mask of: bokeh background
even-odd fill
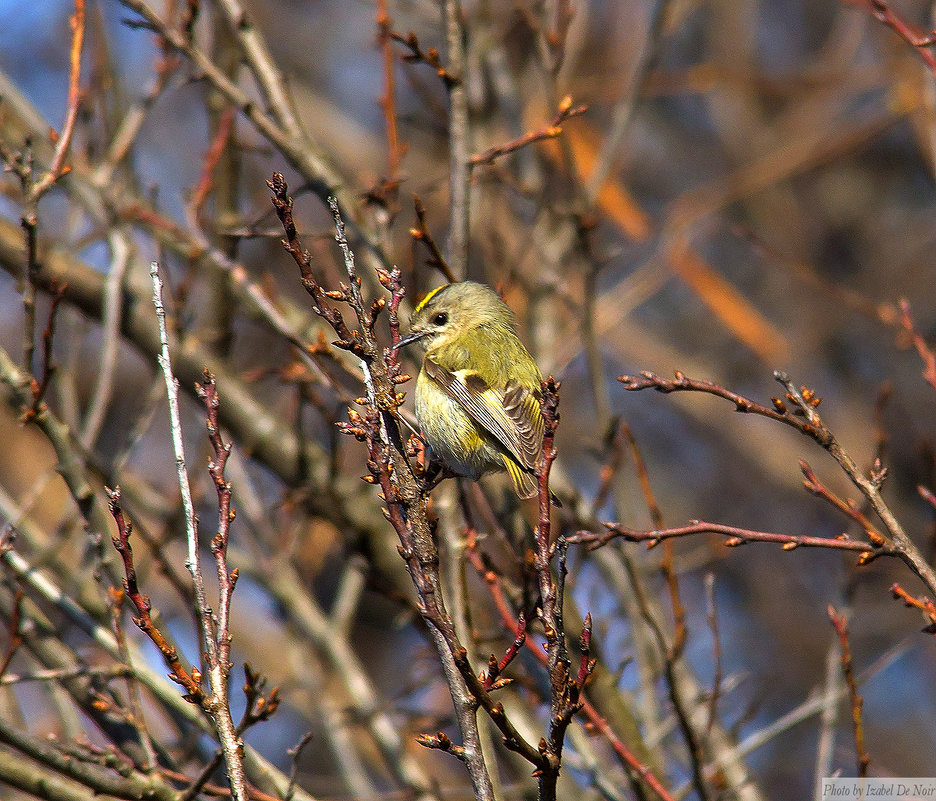
[[[634,434],[666,525],[697,519],[792,534],[860,536],[843,514],[803,491],[798,459],[806,459],[835,493],[861,500],[834,462],[810,439],[709,396],[625,393],[614,377],[643,370],[710,379],[763,402],[783,391],[771,376],[778,367],[822,396],[821,417],[864,468],[880,453],[888,469],[886,499],[923,553],[933,555],[933,512],[916,487],[934,487],[934,391],[900,321],[898,301],[908,299],[918,333],[936,341],[936,220],[934,83],[925,59],[859,2],[770,0],[464,3],[465,87],[472,155],[549,125],[566,94],[589,111],[564,123],[561,134],[472,170],[467,276],[499,287],[540,367],[563,381],[558,472],[594,519],[652,526],[631,456],[614,434],[622,420]],[[237,518],[231,556],[244,574],[235,596],[234,653],[281,687],[283,707],[246,739],[288,775],[291,748],[310,729],[313,739],[298,761],[299,785],[322,798],[401,797],[437,782],[441,798],[470,796],[467,780],[453,759],[415,746],[414,734],[451,725],[449,696],[412,610],[412,595],[372,489],[352,481],[363,472],[363,448],[334,434],[348,395],[300,367],[293,347],[209,252],[226,256],[309,342],[318,335],[293,264],[282,250],[265,182],[274,170],[286,173],[305,241],[333,286],[341,278],[319,185],[213,88],[184,55],[174,62],[132,10],[111,0],[88,3],[79,117],[66,176],[39,203],[40,252],[73,280],[58,317],[49,405],[71,427],[92,486],[122,484],[127,507],[158,547],[139,546],[140,573],[164,620],[191,659],[195,650],[189,611],[154,551],[187,580],[165,403],[147,337],[127,322],[121,336],[101,322],[105,283],[119,265],[123,319],[147,314],[149,261],[162,263],[189,372],[210,363],[228,409]],[[849,613],[851,654],[864,702],[864,737],[874,776],[927,776],[936,768],[934,641],[919,613],[890,598],[895,580],[916,596],[924,588],[902,563],[884,558],[857,569],[853,555],[759,544],[728,550],[712,535],[677,542],[672,554],[689,632],[680,663],[697,684],[690,702],[702,711],[719,676],[718,725],[744,751],[748,785],[710,773],[711,798],[808,799],[818,775],[855,775],[854,735],[847,700],[814,702],[844,685],[827,605]],[[430,66],[402,61],[408,47],[391,43],[400,158],[390,157],[383,95],[387,76],[374,2],[243,2],[280,73],[306,149],[326,159],[341,183],[345,208],[379,253],[353,238],[363,266],[380,257],[400,266],[413,298],[442,280],[412,237],[415,193],[426,207],[426,225],[445,253],[449,244],[451,130],[446,89]],[[577,608],[592,611],[602,660],[621,703],[632,711],[649,762],[672,791],[693,794],[686,750],[622,566],[636,571],[670,637],[673,611],[658,568],[663,551],[625,544],[604,562],[573,546],[569,586]],[[107,623],[108,546],[95,547],[55,467],[55,454],[12,399],[2,410],[1,516],[19,530],[16,551]],[[0,138],[8,152],[21,151],[30,137],[38,166],[49,164],[48,126],[60,131],[67,104],[71,2],[0,2]],[[30,732],[103,745],[104,736],[54,682],[13,682],[0,689],[4,714]],[[14,175],[0,182],[0,342],[16,362],[22,353],[22,192]],[[245,93],[265,105],[218,3],[203,0],[194,31],[195,42]],[[593,744],[599,768],[588,767],[583,741],[570,743],[566,790],[616,798],[637,797],[603,744]],[[449,57],[439,3],[388,2],[392,28]],[[198,406],[189,396],[184,424],[206,538],[211,531],[213,502]],[[480,663],[506,642],[483,582],[465,570]],[[97,666],[103,657],[71,621],[25,588],[76,661]],[[184,740],[162,709],[151,724],[182,766],[198,764],[212,746]],[[314,464],[261,443],[273,420],[296,442],[315,442]],[[528,773],[500,753],[504,797],[534,797]],[[523,663],[515,702],[541,722],[535,665]],[[922,32],[930,28],[928,3],[895,1],[892,9]],[[344,647],[374,693],[356,697],[345,681]],[[23,645],[7,670],[23,676],[49,665]],[[115,159],[117,134],[139,110],[139,129]],[[8,622],[17,581],[7,565],[2,608]],[[126,633],[160,671],[155,653],[126,619]],[[596,509],[602,468],[617,459],[619,466]],[[312,619],[344,602],[355,599],[342,621]],[[159,15],[178,21],[186,3],[152,4]],[[382,744],[374,731],[377,718],[398,734]],[[503,509],[502,486],[487,485],[495,509]],[[98,379],[109,359],[114,371],[106,392]],[[40,330],[48,312],[48,295],[40,292]],[[195,205],[206,164],[212,181]],[[516,565],[491,546],[507,575]],[[422,776],[405,778],[393,755]]]

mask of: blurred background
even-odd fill
[[[297,223],[326,286],[342,279],[325,195],[339,196],[363,273],[380,263],[399,265],[413,301],[444,279],[413,234],[418,195],[426,227],[456,274],[494,285],[517,314],[519,332],[544,371],[563,381],[556,484],[574,500],[561,518],[565,533],[609,519],[639,529],[654,527],[622,423],[633,433],[666,526],[696,519],[789,534],[862,537],[848,517],[802,489],[801,458],[836,495],[863,501],[832,458],[801,434],[705,394],[626,393],[614,378],[643,370],[708,379],[761,402],[784,393],[771,374],[781,368],[822,397],[821,417],[863,470],[879,455],[889,470],[884,498],[925,556],[934,555],[934,510],[916,488],[934,488],[935,395],[900,317],[899,300],[907,298],[918,334],[936,341],[934,76],[922,54],[858,2],[790,0],[463,2],[457,52],[436,2],[243,2],[241,25],[229,2],[151,2],[167,30],[142,19],[139,2],[88,1],[81,61],[81,98],[65,176],[39,198],[35,375],[41,375],[51,282],[68,283],[56,318],[47,404],[64,424],[92,500],[80,508],[55,465],[62,459],[7,387],[0,422],[0,515],[18,534],[2,577],[3,717],[19,729],[93,754],[125,744],[92,714],[95,693],[106,694],[114,716],[133,696],[128,683],[101,672],[113,657],[21,572],[31,565],[109,631],[106,587],[120,581],[102,487],[120,484],[134,522],[140,582],[188,660],[197,658],[164,388],[156,370],[149,264],[159,260],[167,284],[189,460],[206,544],[217,520],[201,411],[191,387],[206,364],[218,377],[237,513],[230,560],[243,574],[234,597],[234,705],[245,660],[281,689],[282,703],[272,720],[249,729],[245,740],[302,788],[320,798],[471,797],[467,776],[454,758],[415,745],[417,733],[452,729],[451,702],[373,488],[363,483],[365,449],[334,429],[360,390],[347,357],[321,343],[314,372],[297,355],[296,344],[318,342],[320,328],[281,241],[265,180],[283,171],[295,197]],[[872,776],[927,776],[936,766],[936,663],[925,619],[890,596],[895,581],[916,597],[926,589],[901,561],[882,557],[859,569],[853,553],[758,544],[728,549],[711,534],[649,551],[639,544],[570,548],[570,603],[595,619],[605,715],[675,797],[700,798],[684,733],[675,722],[672,693],[683,694],[702,742],[708,798],[809,799],[818,776],[856,774],[855,738],[829,604],[846,613]],[[49,168],[68,105],[72,2],[0,2],[0,138],[6,163],[32,153],[36,177]],[[22,363],[26,191],[15,169],[0,182],[0,342],[15,364]],[[581,730],[567,746],[564,791],[609,798],[654,797],[627,778],[606,742]],[[146,687],[138,703],[176,770],[194,779],[214,748]],[[525,525],[495,479],[483,487],[514,554],[489,520],[479,532],[486,556],[506,578],[516,578]],[[480,668],[509,642],[484,581],[460,563]],[[643,617],[653,614],[671,645],[678,629],[662,561],[678,586],[687,630],[677,691],[663,675],[664,658]],[[540,667],[520,659],[510,703],[532,732],[543,723]],[[554,125],[564,97],[588,110],[561,122],[561,133],[453,173],[451,153],[474,156]],[[536,797],[529,770],[496,745],[502,797]],[[908,0],[889,7],[919,33],[931,29],[930,4]],[[123,631],[153,671],[166,673],[157,654],[124,614]],[[191,10],[191,43],[211,69],[163,43],[168,29],[185,39]],[[464,80],[451,91],[430,63],[429,47]],[[24,679],[42,670],[76,671],[82,681]],[[0,765],[0,797],[23,793]],[[295,760],[288,752],[308,730],[311,742]],[[16,648],[17,611],[30,635]],[[466,109],[468,124],[452,123],[452,107]],[[635,586],[653,600],[641,611]]]

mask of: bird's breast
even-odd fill
[[[436,456],[451,470],[457,474],[476,479],[499,461],[499,455],[481,434],[473,421],[457,402],[421,371],[417,381],[415,397],[416,413],[424,438]]]

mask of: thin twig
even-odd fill
[[[173,445],[176,461],[177,477],[180,490],[186,528],[187,554],[186,567],[192,576],[195,592],[195,600],[200,623],[201,648],[207,653],[210,662],[216,658],[218,648],[213,635],[212,616],[200,568],[197,522],[185,460],[178,400],[178,382],[173,374],[170,359],[166,313],[162,298],[163,283],[159,275],[158,263],[152,262],[150,271],[154,292],[153,298],[159,329],[161,350],[158,359],[167,389]]]
[[[923,35],[890,8],[889,4],[883,0],[870,0],[871,13],[874,17],[888,26],[905,41],[916,49],[935,77],[936,75],[936,57],[929,49],[936,41],[936,31]]]
[[[847,621],[844,615],[839,615],[833,607],[829,605],[828,614],[841,643],[841,657],[843,673],[848,687],[851,704],[852,716],[856,744],[857,758],[857,771],[859,777],[866,777],[871,758],[865,749],[862,716],[863,699],[858,692],[853,670],[852,661],[848,637]]]
[[[911,340],[924,366],[922,375],[925,381],[936,390],[936,355],[915,328],[908,299],[902,298],[900,302],[900,324]]]
[[[230,652],[230,603],[238,575],[238,570],[228,571],[226,556],[230,532],[230,525],[234,518],[234,511],[231,505],[231,486],[225,475],[225,467],[232,445],[224,442],[221,436],[218,410],[220,402],[214,377],[206,368],[203,383],[197,387],[197,393],[206,407],[208,437],[214,452],[214,458],[209,461],[208,468],[217,492],[218,500],[218,529],[211,543],[211,550],[215,558],[219,585],[219,609],[214,623],[217,645],[217,661],[222,666],[226,687]]]
[[[34,179],[34,165],[31,147],[28,141],[24,152],[13,154],[0,143],[0,154],[19,178],[24,197],[24,210],[20,220],[25,238],[27,261],[22,289],[24,314],[23,323],[23,367],[26,372],[32,372],[35,343],[35,292],[39,264],[37,252],[38,204],[43,195],[64,175],[71,170],[64,163],[69,150],[77,118],[81,95],[80,90],[81,60],[85,28],[85,0],[74,0],[75,12],[70,18],[72,33],[70,52],[69,87],[65,120],[60,134],[52,133],[56,143],[49,169],[38,178]]]
[[[155,12],[145,0],[119,0],[123,5],[138,14],[150,28],[164,38],[168,46],[187,57],[201,74],[235,107],[242,113],[261,134],[271,142],[308,182],[310,186],[322,200],[335,195],[343,208],[355,208],[356,202],[345,181],[332,164],[330,158],[308,141],[308,137],[296,137],[281,125],[236,83],[226,76],[222,70],[182,31],[177,30]],[[379,253],[379,249],[365,231],[358,231],[367,241],[369,251]]]
[[[588,700],[583,699],[583,711],[589,722],[593,726],[607,739],[615,753],[629,772],[650,787],[661,801],[674,801],[674,796],[664,788],[661,782],[647,765],[642,764],[614,731],[607,721]]]
[[[864,531],[869,540],[876,546],[881,546],[885,544],[885,539],[877,529],[856,506],[851,499],[844,500],[839,497],[820,481],[808,463],[804,460],[800,460],[799,465],[804,477],[803,487],[810,493],[826,500],[845,515],[857,523]]]
[[[70,18],[70,24],[72,31],[72,39],[70,49],[70,62],[68,100],[65,121],[61,132],[58,136],[52,162],[49,169],[32,188],[29,199],[34,203],[57,181],[71,169],[65,163],[77,119],[81,95],[80,89],[81,59],[85,27],[85,0],[74,0],[75,12]]]
[[[166,89],[181,60],[168,46],[164,37],[159,37],[160,44],[153,69],[153,78],[149,88],[145,93],[128,107],[115,131],[107,148],[106,154],[92,174],[90,179],[92,183],[99,187],[105,187],[109,184],[116,169],[125,158],[136,140],[150,111]]]
[[[117,533],[113,538],[113,543],[123,562],[125,575],[123,586],[126,596],[133,605],[136,613],[133,622],[145,634],[161,653],[164,662],[169,671],[169,678],[186,689],[185,699],[201,706],[205,697],[201,685],[201,678],[197,670],[183,665],[176,648],[168,641],[154,622],[151,615],[152,607],[149,597],[141,592],[138,585],[133,553],[130,539],[133,529],[132,523],[126,518],[122,510],[120,487],[108,491],[110,510],[117,526]]]
[[[188,201],[189,215],[194,223],[200,219],[203,207],[213,186],[213,174],[231,138],[235,117],[234,108],[227,107],[218,117],[217,129],[207,152],[202,161],[199,179]]]
[[[722,683],[722,655],[718,621],[717,606],[715,596],[715,578],[713,573],[707,573],[704,581],[706,597],[707,619],[712,637],[712,646],[714,661],[714,673],[712,681],[712,689],[709,702],[709,716],[706,728],[707,734],[710,738],[717,716],[717,709]]]
[[[895,583],[891,587],[892,596],[896,599],[901,599],[908,608],[915,608],[919,610],[928,621],[928,625],[922,631],[932,634],[936,634],[936,605],[927,597],[915,598],[905,591],[899,584]]]
[[[402,56],[403,60],[410,63],[423,63],[434,69],[448,91],[458,82],[459,77],[448,70],[444,64],[436,48],[432,47],[423,49],[415,32],[410,30],[406,35],[390,30],[389,37],[393,40],[405,46],[410,52]]]
[[[109,530],[109,516],[88,476],[84,454],[76,447],[70,430],[66,424],[42,403],[32,417],[32,421],[42,432],[54,449],[57,460],[56,469],[64,480],[82,516],[87,522],[93,541],[103,538]],[[33,397],[33,379],[17,367],[7,352],[0,347],[0,382],[6,385],[11,391],[9,399],[23,415],[31,408]]]
[[[382,51],[384,90],[379,101],[384,114],[387,142],[387,180],[393,184],[399,181],[401,160],[406,151],[406,146],[399,141],[398,134],[395,101],[395,84],[394,61],[391,32],[392,22],[387,9],[387,0],[378,0],[376,21],[378,42]]]
[[[649,530],[638,530],[612,523],[605,523],[607,531],[600,533],[581,530],[567,539],[572,543],[587,543],[592,550],[618,538],[633,542],[646,542],[652,548],[663,540],[706,533],[717,534],[728,538],[724,544],[728,547],[734,547],[753,542],[764,542],[778,544],[787,551],[802,547],[818,547],[854,551],[863,554],[892,553],[888,550],[881,550],[872,543],[850,539],[846,535],[836,538],[785,534],[761,531],[714,523],[696,521],[684,526]]]
[[[70,18],[72,33],[70,52],[69,86],[65,120],[60,134],[51,133],[56,142],[50,166],[39,178],[35,179],[32,150],[28,141],[24,152],[11,154],[0,144],[0,150],[9,167],[19,178],[24,197],[24,209],[21,219],[26,245],[27,262],[22,289],[24,313],[23,324],[23,367],[26,372],[32,372],[35,343],[35,300],[36,280],[39,269],[37,250],[38,204],[42,197],[59,179],[71,170],[65,165],[76,123],[81,96],[80,89],[81,61],[85,28],[85,0],[74,0],[75,12]]]
[[[307,731],[302,737],[295,747],[290,748],[287,752],[291,759],[291,766],[289,783],[283,797],[283,801],[292,801],[298,773],[298,761],[304,748],[312,741],[314,734],[312,731]]]
[[[418,222],[418,227],[411,228],[409,232],[414,241],[422,241],[430,251],[430,258],[426,261],[427,265],[440,271],[447,281],[451,283],[457,280],[453,272],[428,229],[426,222],[426,210],[419,196],[413,195],[414,207]]]
[[[33,590],[48,603],[56,607],[73,623],[84,632],[114,660],[120,660],[119,648],[113,633],[108,627],[97,622],[80,606],[56,584],[14,550],[9,549],[4,552],[0,548],[0,561],[10,568],[20,581]],[[128,642],[137,677],[161,704],[199,731],[208,734],[212,734],[212,726],[199,709],[180,697],[177,688],[165,680],[165,674],[149,667],[146,658]],[[257,771],[274,783],[278,793],[282,793],[288,782],[288,777],[278,771],[249,745],[244,744],[245,759],[253,771]],[[296,794],[304,801],[315,801],[309,794],[297,787]],[[271,801],[270,795],[252,792],[256,798]],[[145,788],[130,797],[144,797],[149,790]],[[188,777],[175,775],[175,780],[188,781]]]
[[[41,407],[55,369],[52,359],[53,344],[55,331],[56,316],[68,284],[55,288],[52,296],[47,323],[42,335],[42,356],[43,364],[39,379],[32,379],[32,403],[23,416],[23,421],[27,422],[35,418]]]
[[[623,565],[629,576],[640,613],[651,633],[662,661],[662,671],[678,725],[689,752],[692,784],[700,801],[709,801],[713,796],[704,772],[705,757],[700,733],[694,723],[690,710],[692,702],[681,689],[682,684],[678,679],[679,655],[672,644],[668,643],[666,634],[653,608],[642,582],[638,580],[634,563],[628,559]]]
[[[678,576],[674,566],[674,555],[671,541],[667,540],[664,544],[664,554],[660,567],[666,581],[673,618],[673,633],[672,652],[677,656],[682,652],[687,638],[686,611],[681,598]],[[643,456],[636,439],[629,425],[622,421],[619,428],[630,449],[646,506],[652,523],[655,528],[663,528],[663,515],[655,496]]]
[[[112,627],[121,657],[121,661],[128,669],[125,675],[128,708],[127,717],[136,730],[146,758],[143,768],[148,772],[154,769],[158,761],[152,737],[146,725],[143,708],[143,702],[139,684],[136,679],[132,668],[130,652],[121,618],[121,605],[125,591],[112,586],[108,588],[108,600],[111,613]]]
[[[529,132],[509,142],[493,147],[482,153],[471,157],[469,163],[472,168],[486,164],[492,164],[496,159],[539,141],[554,138],[560,136],[562,132],[562,125],[569,119],[584,114],[588,109],[588,105],[581,105],[573,107],[571,96],[566,96],[561,102],[557,113],[553,119],[548,125],[534,131]]]
[[[639,56],[627,80],[621,97],[615,104],[608,132],[583,191],[589,207],[594,204],[613,166],[630,127],[641,94],[659,56],[666,22],[674,0],[655,0],[650,13],[650,19],[646,35],[641,38]]]
[[[929,564],[916,547],[882,497],[881,490],[888,471],[877,460],[868,475],[864,474],[850,455],[839,444],[833,434],[821,420],[815,409],[819,399],[808,389],[797,390],[788,375],[780,371],[775,371],[774,376],[787,390],[787,395],[816,428],[812,436],[839,464],[851,480],[861,491],[883,523],[891,540],[889,544],[896,553],[932,592],[936,593],[936,570]]]
[[[590,656],[591,616],[586,618],[581,640],[582,655],[578,675],[571,675],[563,617],[563,602],[566,544],[563,535],[554,546],[550,543],[552,495],[549,486],[549,474],[556,455],[554,439],[558,421],[559,384],[550,376],[543,382],[541,407],[544,421],[543,456],[539,468],[539,514],[535,534],[535,550],[533,562],[540,590],[540,618],[545,631],[547,650],[547,670],[550,688],[550,715],[548,735],[541,750],[546,763],[538,772],[540,801],[555,801],[565,735],[574,716],[581,708],[581,692],[596,663]],[[551,563],[557,553],[556,576],[552,574]]]

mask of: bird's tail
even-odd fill
[[[523,470],[516,462],[507,455],[503,455],[502,458],[512,483],[515,492],[522,499],[527,499],[538,495],[538,481],[536,476]]]

